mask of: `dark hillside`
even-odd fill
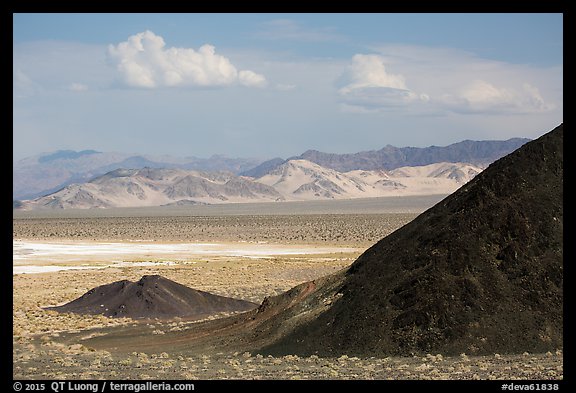
[[[413,353],[478,354],[540,352],[562,347],[563,333],[563,124],[552,131],[494,163],[469,183],[366,251],[351,267],[335,290],[338,300],[328,309],[262,350],[267,353],[389,355],[408,355]]]

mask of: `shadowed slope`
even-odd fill
[[[265,353],[285,353],[334,355],[343,354],[378,355],[424,353],[469,353],[480,354],[548,351],[562,346],[563,260],[563,124],[547,134],[494,163],[476,178],[405,226],[380,241],[358,258],[335,289],[336,303],[314,319],[302,324],[286,336],[263,349]]]
[[[257,305],[251,302],[212,294],[187,287],[157,275],[144,276],[137,282],[123,280],[94,288],[79,298],[67,304],[49,309],[61,312],[69,312],[83,314],[102,314],[109,317],[127,317],[135,319],[149,319],[153,318],[166,319],[177,317],[192,319],[199,319],[222,312],[230,312],[253,310]]]

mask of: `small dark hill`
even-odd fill
[[[177,317],[189,319],[201,319],[222,312],[231,312],[246,311],[256,308],[257,304],[247,301],[216,295],[206,292],[193,289],[157,275],[143,276],[137,283],[126,280],[119,281],[97,287],[89,291],[76,300],[61,306],[47,308],[60,312],[69,312],[81,314],[100,314],[110,317],[126,317],[136,319],[168,319]]]
[[[494,163],[470,182],[445,199],[369,249],[346,271],[311,287],[301,299],[265,323],[271,326],[294,325],[286,334],[260,349],[262,353],[336,356],[346,353],[367,356],[408,355],[416,353],[477,354],[544,352],[562,347],[563,343],[563,124]],[[280,305],[288,293],[272,300]]]

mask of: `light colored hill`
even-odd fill
[[[306,160],[290,160],[255,181],[274,187],[288,200],[339,199],[410,195],[443,194],[451,193],[480,173],[482,168],[462,163],[440,163],[416,167],[403,167],[391,171],[377,170],[372,171],[358,170],[342,173],[331,169],[325,168]]]
[[[118,170],[110,172],[87,183],[70,185],[55,193],[23,203],[24,209],[47,208],[75,208],[79,209],[94,208],[158,206],[179,203],[221,203],[274,201],[283,199],[281,195],[274,189],[248,179],[221,172],[214,173],[173,169],[155,169],[146,168],[139,170]]]
[[[271,186],[277,190],[289,200],[334,199],[340,199],[358,197],[362,195],[367,198],[373,195],[367,195],[365,187],[368,183],[354,179],[334,170],[322,167],[316,164],[306,160],[290,160],[271,171],[262,177],[256,179],[257,182]]]
[[[261,160],[256,159],[228,158],[224,156],[214,155],[209,158],[182,157],[141,155],[134,155],[122,153],[100,152],[89,150],[78,152],[69,149],[25,158],[13,163],[13,199],[27,199],[45,195],[71,184],[87,182],[97,176],[102,175],[119,168],[130,168],[141,169],[146,167],[153,168],[165,168],[206,171],[227,171],[238,173],[251,168],[259,164]]]
[[[398,178],[405,177],[417,177],[442,178],[451,179],[461,184],[465,184],[482,171],[483,168],[465,163],[453,163],[444,162],[440,163],[436,163],[423,166],[402,167],[389,171],[388,174],[392,177]]]
[[[372,171],[358,170],[342,173],[305,160],[290,160],[257,179],[239,176],[226,172],[206,172],[177,169],[118,169],[103,175],[87,183],[72,184],[50,195],[22,203],[22,209],[35,209],[42,208],[63,209],[72,208],[79,209],[96,208],[207,204],[263,202],[366,198],[391,196],[450,194],[478,174],[482,169],[469,164],[457,163],[440,163],[417,167],[403,167],[390,171],[376,170]]]

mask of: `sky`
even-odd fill
[[[550,13],[434,14],[261,14],[13,14],[13,159],[64,149],[207,158],[215,154],[248,158],[287,158],[311,149],[334,153],[350,153],[379,149],[389,144],[398,147],[444,146],[464,140],[503,140],[515,137],[536,138],[563,122],[563,15]]]

